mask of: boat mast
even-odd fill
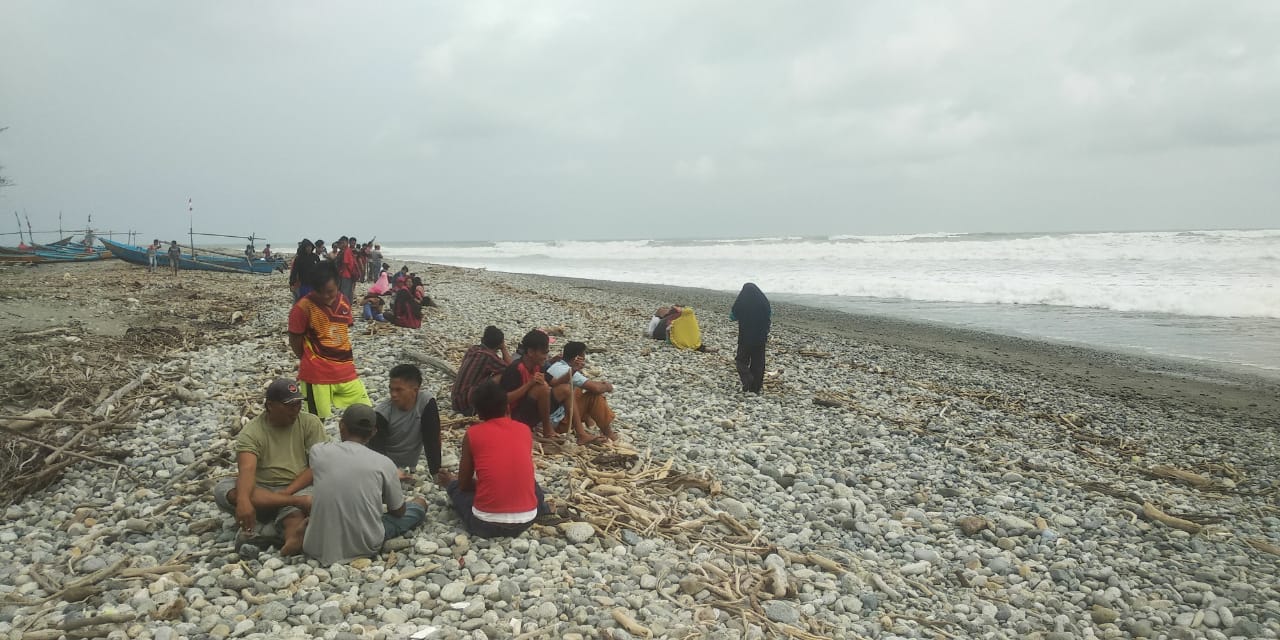
[[[196,255],[194,243],[193,218],[193,203],[190,197],[188,201],[189,223],[189,243],[193,260]]]

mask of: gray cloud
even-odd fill
[[[1197,2],[1010,2],[612,3],[566,0],[524,5],[497,2],[358,4],[12,2],[0,27],[0,127],[0,162],[17,185],[0,193],[0,208],[26,209],[47,227],[61,209],[73,220],[93,211],[98,225],[168,237],[186,230],[185,199],[195,197],[200,230],[264,234],[281,243],[301,235],[374,234],[386,239],[585,238],[907,232],[1273,226],[1280,139],[1280,4],[1251,1],[1212,6]]]

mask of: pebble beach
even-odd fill
[[[509,541],[467,537],[437,487],[422,481],[409,489],[430,502],[425,525],[387,544],[381,557],[331,567],[266,551],[252,560],[236,554],[232,518],[217,511],[208,490],[233,471],[231,444],[239,427],[260,409],[264,385],[296,371],[284,332],[291,299],[283,275],[183,274],[181,280],[118,263],[4,269],[11,281],[37,274],[46,286],[0,289],[7,310],[0,326],[19,336],[2,347],[7,368],[36,358],[117,367],[139,383],[116,399],[86,372],[83,417],[120,419],[94,440],[101,449],[124,452],[114,466],[89,453],[46,487],[8,503],[0,530],[0,633],[15,638],[775,638],[1277,638],[1280,632],[1280,388],[1272,381],[1061,346],[776,304],[764,393],[743,395],[732,364],[737,328],[727,317],[733,294],[412,264],[439,307],[424,309],[423,329],[375,328],[360,320],[352,330],[356,364],[374,401],[386,398],[389,368],[417,362],[443,409],[446,468],[455,469],[464,424],[448,410],[449,374],[414,359],[421,353],[454,365],[490,323],[503,329],[512,348],[527,329],[544,326],[589,345],[587,372],[616,385],[610,397],[622,441],[617,450],[567,445],[535,450],[539,482],[561,509],[557,518]],[[672,303],[694,306],[710,353],[683,352],[640,335],[653,308]],[[160,325],[182,335],[140,357],[117,349]],[[34,389],[0,399],[7,416],[47,407]],[[22,431],[27,438],[65,439],[75,424]]]

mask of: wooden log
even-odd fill
[[[614,620],[630,634],[642,637],[651,637],[652,633],[648,628],[641,625],[624,610],[620,608],[616,608],[610,613]]]
[[[1143,504],[1143,513],[1146,518],[1159,522],[1167,526],[1194,534],[1198,533],[1204,528],[1200,525],[1183,519],[1168,515],[1151,503],[1148,502]]]
[[[452,366],[443,360],[414,350],[407,349],[402,353],[405,357],[417,361],[441,372],[456,380],[457,373]]]
[[[107,425],[112,424],[111,421],[100,421],[89,425],[80,430],[59,447],[52,453],[45,457],[44,462],[46,465],[54,463],[60,456],[64,454],[81,440],[88,435]]]
[[[1212,480],[1196,473],[1180,469],[1167,465],[1156,465],[1150,469],[1150,473],[1156,477],[1176,480],[1184,483],[1196,488],[1202,488],[1212,484]]]
[[[64,620],[57,627],[64,631],[72,631],[86,627],[110,624],[120,624],[133,621],[137,618],[137,614],[133,613],[115,613],[83,618],[76,618]]]

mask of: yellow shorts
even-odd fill
[[[333,408],[343,408],[356,404],[363,404],[372,406],[372,402],[361,380],[359,378],[345,383],[329,384],[312,384],[299,381],[298,384],[304,397],[304,409],[323,419],[331,417]]]

